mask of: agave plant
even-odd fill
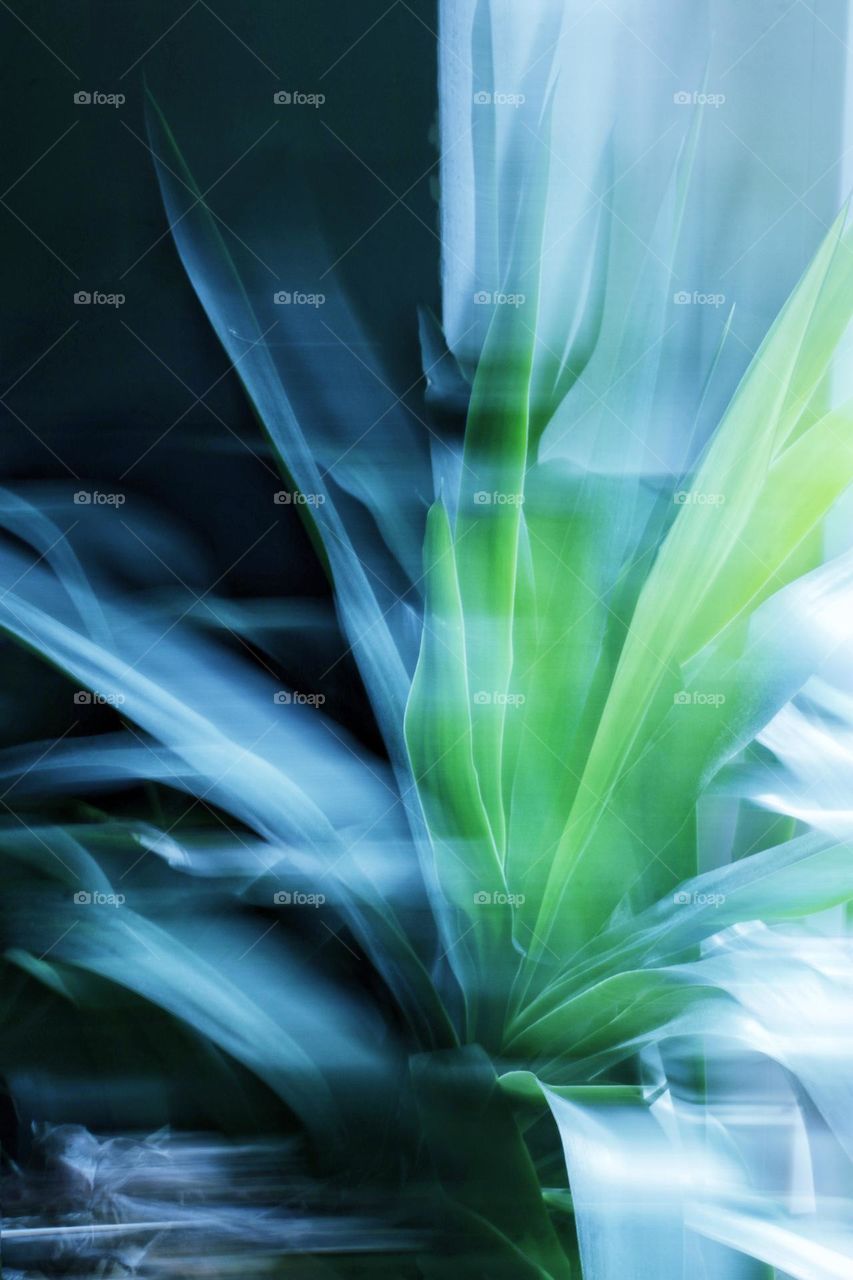
[[[506,88],[526,95],[525,138],[469,105],[475,162],[494,178],[505,165],[521,178],[490,230],[479,218],[469,329],[461,325],[458,280],[446,262],[446,326],[424,312],[425,421],[393,407],[394,468],[380,436],[330,436],[299,407],[275,347],[155,100],[151,101],[151,144],[174,242],[195,290],[246,391],[330,576],[340,626],[382,734],[387,758],[370,758],[322,708],[303,706],[267,676],[249,615],[212,606],[214,637],[192,609],[169,619],[116,582],[145,529],[112,547],[112,564],[62,535],[54,515],[9,492],[4,496],[0,622],[7,634],[80,686],[121,707],[116,731],[7,753],[2,773],[16,789],[15,821],[4,827],[7,1072],[14,1098],[34,1019],[55,1018],[60,1045],[79,1022],[148,1020],[167,1045],[158,1070],[196,1074],[221,1096],[251,1092],[260,1122],[298,1140],[298,1173],[282,1195],[291,1215],[271,1218],[269,1204],[189,1218],[131,1193],[52,1212],[61,1239],[82,1231],[82,1259],[125,1275],[210,1250],[249,1272],[265,1251],[276,1274],[587,1278],[682,1276],[846,1276],[851,1265],[848,1039],[840,1029],[853,976],[844,920],[826,913],[853,898],[850,823],[837,799],[849,778],[848,703],[838,686],[838,654],[850,640],[851,560],[829,521],[853,478],[852,407],[837,403],[832,376],[851,316],[853,254],[842,211],[768,333],[709,439],[684,431],[683,465],[649,462],[661,367],[640,357],[666,329],[699,129],[687,127],[654,222],[652,243],[616,272],[606,209],[554,257],[553,81],[541,70]],[[75,803],[63,819],[35,820],[26,803],[127,782],[145,783],[150,812],[110,812]],[[62,1160],[92,1189],[125,1149],[91,1142]],[[164,817],[158,806],[177,791],[217,815]],[[325,929],[350,951],[339,971],[315,959]],[[481,7],[475,38],[493,48],[512,44]],[[120,1253],[110,1232],[122,1224],[143,1235],[137,1254]],[[122,893],[127,865],[151,864],[146,890]],[[462,408],[464,448],[436,425]],[[35,1216],[12,1225],[12,1249],[33,1241]],[[695,413],[718,395],[719,349]],[[603,190],[614,159],[606,139],[596,164]],[[626,426],[616,462],[608,414]],[[189,1245],[162,1244],[194,1226]]]

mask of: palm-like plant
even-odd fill
[[[17,889],[9,904],[7,965],[18,974],[7,1013],[37,984],[56,1002],[119,1010],[131,991],[255,1074],[294,1112],[318,1171],[350,1207],[372,1186],[391,1221],[411,1228],[388,1274],[531,1277],[675,1276],[700,1263],[716,1275],[842,1275],[846,1261],[826,1204],[795,1220],[783,1193],[766,1192],[736,1115],[742,1077],[762,1054],[794,1075],[841,1151],[852,1154],[844,1103],[820,1059],[795,1054],[773,1009],[783,982],[804,1015],[813,986],[835,1015],[826,959],[801,921],[853,897],[849,840],[785,816],[782,747],[772,756],[758,739],[849,633],[850,557],[827,558],[825,519],[853,478],[850,406],[832,407],[830,372],[850,317],[853,258],[842,214],[787,303],[688,477],[578,463],[549,446],[556,419],[582,390],[602,331],[609,230],[599,223],[574,322],[556,337],[536,322],[539,288],[528,285],[524,306],[495,306],[471,370],[459,365],[428,316],[421,322],[433,398],[471,382],[463,454],[442,466],[425,527],[423,574],[412,562],[428,468],[414,451],[404,485],[366,448],[325,469],[295,413],[254,310],[156,104],[151,131],[164,198],[180,254],[214,328],[241,377],[285,476],[314,503],[305,510],[333,583],[340,622],[382,730],[390,765],[371,761],[299,708],[282,721],[264,678],[179,619],[168,630],[79,564],[43,513],[8,496],[0,621],[8,633],[89,689],[120,689],[127,733],[35,752],[8,765],[31,786],[135,777],[189,792],[239,822],[241,834],[212,850],[189,828],[103,815],[4,831]],[[251,959],[244,904],[274,905],[272,889],[294,874],[322,890],[337,921],[377,975],[380,997],[355,1003],[329,977],[307,977],[294,944]],[[225,926],[239,960],[223,961],[218,934],[196,928],[158,899],[82,916],[73,891],[116,891],[103,866],[129,850],[150,853],[227,891]],[[641,267],[634,304],[659,317],[671,298],[670,270],[682,217],[696,133],[687,138],[660,213],[655,251]],[[508,294],[542,257],[548,160],[534,153],[500,270]],[[802,1137],[800,1112],[792,1092],[780,1104],[793,1151]],[[412,588],[406,598],[385,586],[383,565],[393,558]],[[373,514],[373,538],[351,516],[354,498]],[[360,1274],[357,1261],[341,1259],[317,1274]],[[654,377],[637,397],[644,413],[653,402]],[[549,98],[543,91],[538,127],[548,129]],[[850,976],[841,942],[831,962]],[[629,336],[616,350],[633,367]]]

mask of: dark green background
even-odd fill
[[[272,269],[270,287],[291,287],[284,264],[299,261],[300,241],[319,232],[330,265],[411,186],[412,190],[352,250],[330,279],[357,300],[398,394],[417,380],[420,371],[415,309],[419,302],[437,306],[439,289],[435,166],[436,14],[434,0],[343,0],[168,3],[29,0],[0,10],[9,109],[2,158],[6,210],[0,205],[6,261],[1,387],[11,387],[2,419],[4,482],[55,479],[79,488],[71,470],[89,485],[107,488],[188,408],[186,416],[119,486],[162,506],[164,518],[183,521],[211,552],[211,567],[221,573],[268,523],[273,478],[217,421],[216,415],[262,454],[261,438],[234,374],[227,374],[202,404],[191,404],[229,368],[183,271],[167,228],[151,155],[145,150],[145,83],[157,97],[202,191],[216,181],[208,203]],[[280,510],[281,534],[272,536],[227,579],[231,590],[261,594],[318,590],[316,569],[293,514]],[[274,107],[276,89],[326,93],[323,110]],[[121,309],[74,306],[73,293],[79,288],[126,294]],[[78,89],[127,94],[123,107],[74,105]],[[224,232],[239,269],[258,267],[245,248]],[[350,154],[324,124],[362,159]]]

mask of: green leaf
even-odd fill
[[[678,681],[678,667],[722,629],[745,603],[719,590],[720,614],[710,614],[707,602],[743,549],[742,538],[769,491],[774,508],[781,502],[768,478],[789,435],[794,408],[805,406],[823,378],[833,349],[815,353],[809,331],[813,324],[833,337],[850,314],[850,293],[836,288],[839,271],[846,279],[850,268],[848,247],[838,248],[846,210],[839,218],[761,348],[711,444],[694,483],[694,492],[725,497],[723,502],[684,504],[642,591],[580,785],[554,857],[535,928],[537,939],[529,965],[532,969],[550,946],[561,954],[578,948],[601,927],[641,863],[659,855],[652,841],[645,854],[631,835],[631,821],[623,838],[614,841],[612,802],[617,789],[643,754],[647,740],[671,708],[673,683]],[[777,546],[783,560],[801,539],[803,519],[791,518]],[[821,516],[821,502],[813,501],[806,516],[811,525]],[[598,838],[604,820],[609,824],[608,841]],[[601,848],[610,848],[606,863],[601,860]]]
[[[570,1280],[571,1269],[544,1205],[536,1171],[513,1114],[512,1107],[486,1055],[477,1046],[444,1054],[422,1055],[412,1060],[412,1074],[427,1145],[440,1181],[450,1201],[492,1228],[496,1240],[502,1239],[506,1250],[518,1253],[518,1275],[537,1275],[543,1280]]]
[[[487,1004],[490,990],[497,996],[498,984],[490,984],[491,967],[506,962],[511,945],[510,908],[506,902],[491,902],[495,894],[507,897],[503,871],[485,809],[475,766],[463,618],[451,531],[445,507],[439,501],[429,512],[425,553],[426,601],[421,650],[406,713],[405,733],[412,766],[432,843],[438,888],[453,910],[438,912],[445,934],[449,961],[458,974],[469,1002],[469,1013],[476,1023],[478,997]]]

